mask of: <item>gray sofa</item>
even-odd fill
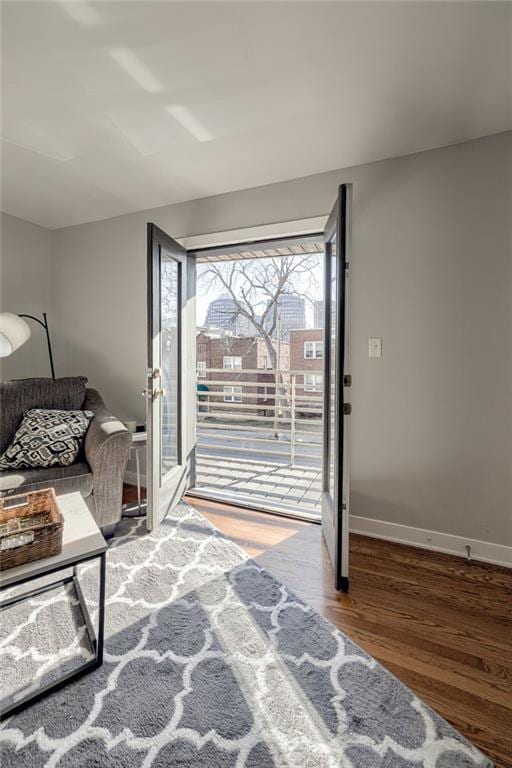
[[[109,412],[97,390],[86,388],[87,381],[86,377],[68,377],[54,380],[45,378],[31,379],[4,382],[0,384],[0,455],[11,442],[20,423],[24,412],[32,408],[72,410],[90,410],[95,413],[86,435],[82,454],[72,466],[35,469],[0,470],[0,496],[10,495],[52,486],[58,495],[79,491],[86,502],[97,523],[106,535],[111,535],[121,515],[123,479],[131,442],[131,434],[122,423]]]

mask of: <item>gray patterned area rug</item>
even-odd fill
[[[191,507],[182,503],[154,534],[145,533],[143,521],[125,520],[108,553],[106,652],[103,666],[4,722],[0,735],[2,768],[86,768],[268,768],[275,766],[290,768],[468,768],[493,765],[399,681],[255,563]],[[77,618],[75,594],[59,588],[9,610],[0,630],[0,661],[5,692],[46,679],[90,654]],[[84,592],[93,605],[97,591],[95,566],[87,565],[80,570]]]

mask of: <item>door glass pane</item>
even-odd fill
[[[329,423],[329,434],[327,467],[328,475],[327,489],[332,500],[334,500],[335,488],[335,455],[336,451],[335,447],[336,433],[336,409],[335,405],[336,397],[336,383],[337,349],[336,339],[337,325],[337,271],[336,248],[336,237],[334,236],[330,246],[330,303],[331,307],[330,328],[330,355],[329,378],[329,411],[328,415]]]
[[[179,355],[179,274],[180,264],[169,256],[162,250],[160,269],[161,315],[160,351],[161,355],[161,387],[163,391],[160,402],[161,479],[175,466],[179,463]]]

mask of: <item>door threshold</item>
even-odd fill
[[[216,501],[233,506],[273,515],[277,515],[306,522],[317,524],[321,524],[321,516],[306,512],[298,512],[286,506],[275,503],[267,504],[257,504],[251,496],[238,493],[236,495],[218,489],[206,487],[200,488],[192,488],[188,490],[185,495],[202,499]]]

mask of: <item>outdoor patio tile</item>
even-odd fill
[[[221,490],[225,493],[239,494],[256,503],[258,499],[294,511],[302,511],[319,516],[321,494],[320,471],[313,468],[291,467],[287,465],[278,465],[271,463],[260,463],[243,460],[198,456],[197,469],[198,484]]]

